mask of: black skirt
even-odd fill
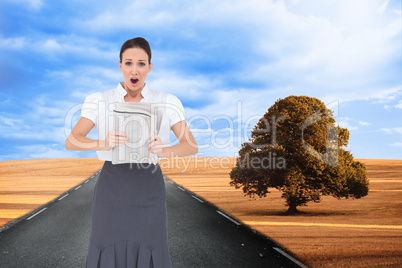
[[[103,167],[95,188],[92,211],[92,219],[90,241],[86,267],[91,268],[171,268],[167,239],[166,191],[162,173],[159,165],[149,164],[122,164],[114,165],[107,160]]]

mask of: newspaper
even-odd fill
[[[148,149],[148,141],[150,137],[156,134],[157,126],[158,122],[157,118],[158,114],[157,104],[137,102],[124,103],[118,102],[114,104],[113,115],[115,130],[118,131],[124,132],[129,139],[129,142],[114,147],[112,153],[112,164],[135,163],[157,163],[157,155],[150,153]]]

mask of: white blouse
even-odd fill
[[[97,128],[99,140],[105,140],[108,132],[114,130],[113,115],[114,102],[124,102],[124,97],[127,93],[120,82],[117,88],[104,92],[97,92],[90,95],[86,98],[81,111],[81,116],[89,119],[95,124],[95,128]],[[185,120],[184,108],[180,100],[174,95],[156,91],[149,89],[147,85],[140,91],[143,98],[140,102],[156,103],[160,104],[162,108],[162,117],[159,130],[156,130],[158,135],[161,139],[164,146],[169,146],[170,142],[170,130],[173,125],[180,121]],[[112,150],[104,150],[100,151],[97,151],[98,159],[104,161],[112,161]],[[154,163],[156,165],[157,158]]]

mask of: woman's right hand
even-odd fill
[[[107,135],[105,143],[106,149],[106,150],[110,150],[114,148],[116,146],[129,142],[129,139],[124,132],[118,131],[110,131]]]

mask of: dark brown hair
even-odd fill
[[[120,52],[120,62],[122,62],[122,55],[124,52],[126,50],[130,48],[140,48],[144,50],[147,54],[149,59],[149,63],[151,63],[151,58],[152,54],[151,53],[151,49],[149,44],[144,38],[140,37],[135,37],[137,38],[130,39],[125,42],[122,46]]]

